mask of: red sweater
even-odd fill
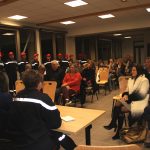
[[[76,72],[78,73],[76,73],[73,75],[69,74],[71,73],[66,73],[66,74],[63,80],[63,84],[66,84],[67,82],[67,84],[71,89],[75,91],[79,91],[80,90],[80,86],[82,78],[80,73]]]

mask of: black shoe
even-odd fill
[[[119,133],[117,133],[111,138],[114,140],[120,139],[120,137]]]
[[[114,128],[116,129],[117,127],[117,125],[111,125],[111,124],[107,126],[104,126],[105,129],[110,130]]]

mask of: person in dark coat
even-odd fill
[[[17,65],[18,67],[17,62],[15,59],[14,54],[11,50],[8,55],[9,55],[9,59],[8,60],[5,64],[6,73],[7,73],[9,80],[9,89],[11,93],[12,91],[12,94],[15,90],[15,83],[17,79]]]
[[[55,102],[57,103],[59,98],[60,90],[64,76],[65,76],[65,72],[59,65],[58,61],[57,60],[53,60],[52,62],[51,60],[51,69],[47,77],[46,76],[46,80],[51,81],[56,81],[57,83],[57,85],[55,97]]]
[[[32,65],[32,69],[37,70],[38,70],[39,64],[38,58],[38,54],[36,52],[34,55],[34,59],[31,64]]]
[[[14,143],[14,147],[18,150],[57,150],[60,144],[64,149],[69,150],[73,150],[76,146],[76,145],[72,139],[63,133],[52,130],[52,129],[56,129],[60,127],[62,122],[61,120],[60,113],[56,106],[54,104],[50,97],[46,94],[41,92],[42,84],[43,80],[41,76],[37,71],[33,70],[30,70],[23,73],[22,79],[25,86],[25,89],[19,92],[14,99],[14,101],[10,109],[9,113],[8,130],[12,139]]]
[[[27,53],[23,52],[21,54],[21,60],[22,61],[18,62],[18,70],[20,74],[25,71],[25,67],[27,63],[28,65],[28,61],[26,59],[26,54]]]
[[[2,55],[1,51],[0,54],[0,71],[3,71],[4,69],[4,64],[2,60],[1,61]]]
[[[44,64],[46,71],[46,76],[50,76],[49,75],[51,68],[51,54],[49,52],[46,56],[46,60]]]
[[[6,137],[6,133],[5,132],[7,128],[6,129],[7,125],[7,113],[10,108],[10,106],[12,102],[12,98],[10,94],[8,92],[8,87],[9,85],[7,83],[7,79],[4,73],[0,71],[0,138],[4,138]]]

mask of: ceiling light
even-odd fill
[[[104,19],[115,17],[115,16],[111,14],[108,14],[104,15],[98,16],[99,18]]]
[[[84,5],[85,5],[89,4],[81,0],[72,0],[74,1],[66,2],[64,4],[69,6],[72,7],[76,7]]]
[[[1,35],[5,35],[9,36],[14,35],[14,33],[5,33]]]
[[[123,34],[118,33],[116,34],[112,34],[115,36],[121,36]]]
[[[62,22],[59,23],[67,25],[70,24],[74,24],[76,22],[72,21],[66,21]]]
[[[147,12],[150,12],[150,8],[146,8]]]
[[[121,0],[121,2],[127,2],[127,0]]]
[[[19,15],[15,15],[13,16],[7,17],[11,19],[19,20],[24,19],[29,17]]]
[[[127,36],[123,38],[130,39],[131,37],[131,36]]]

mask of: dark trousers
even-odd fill
[[[17,73],[13,73],[15,74],[8,74],[9,82],[9,90],[15,90],[15,83],[17,79]]]
[[[148,129],[150,130],[150,106],[147,106],[144,111],[144,112],[143,116],[145,120],[146,120],[148,125]]]
[[[56,150],[59,149],[60,144],[65,150],[74,150],[74,149],[76,146],[75,142],[67,135],[62,133],[63,132],[53,131],[53,129],[50,133],[50,135],[56,144]]]

